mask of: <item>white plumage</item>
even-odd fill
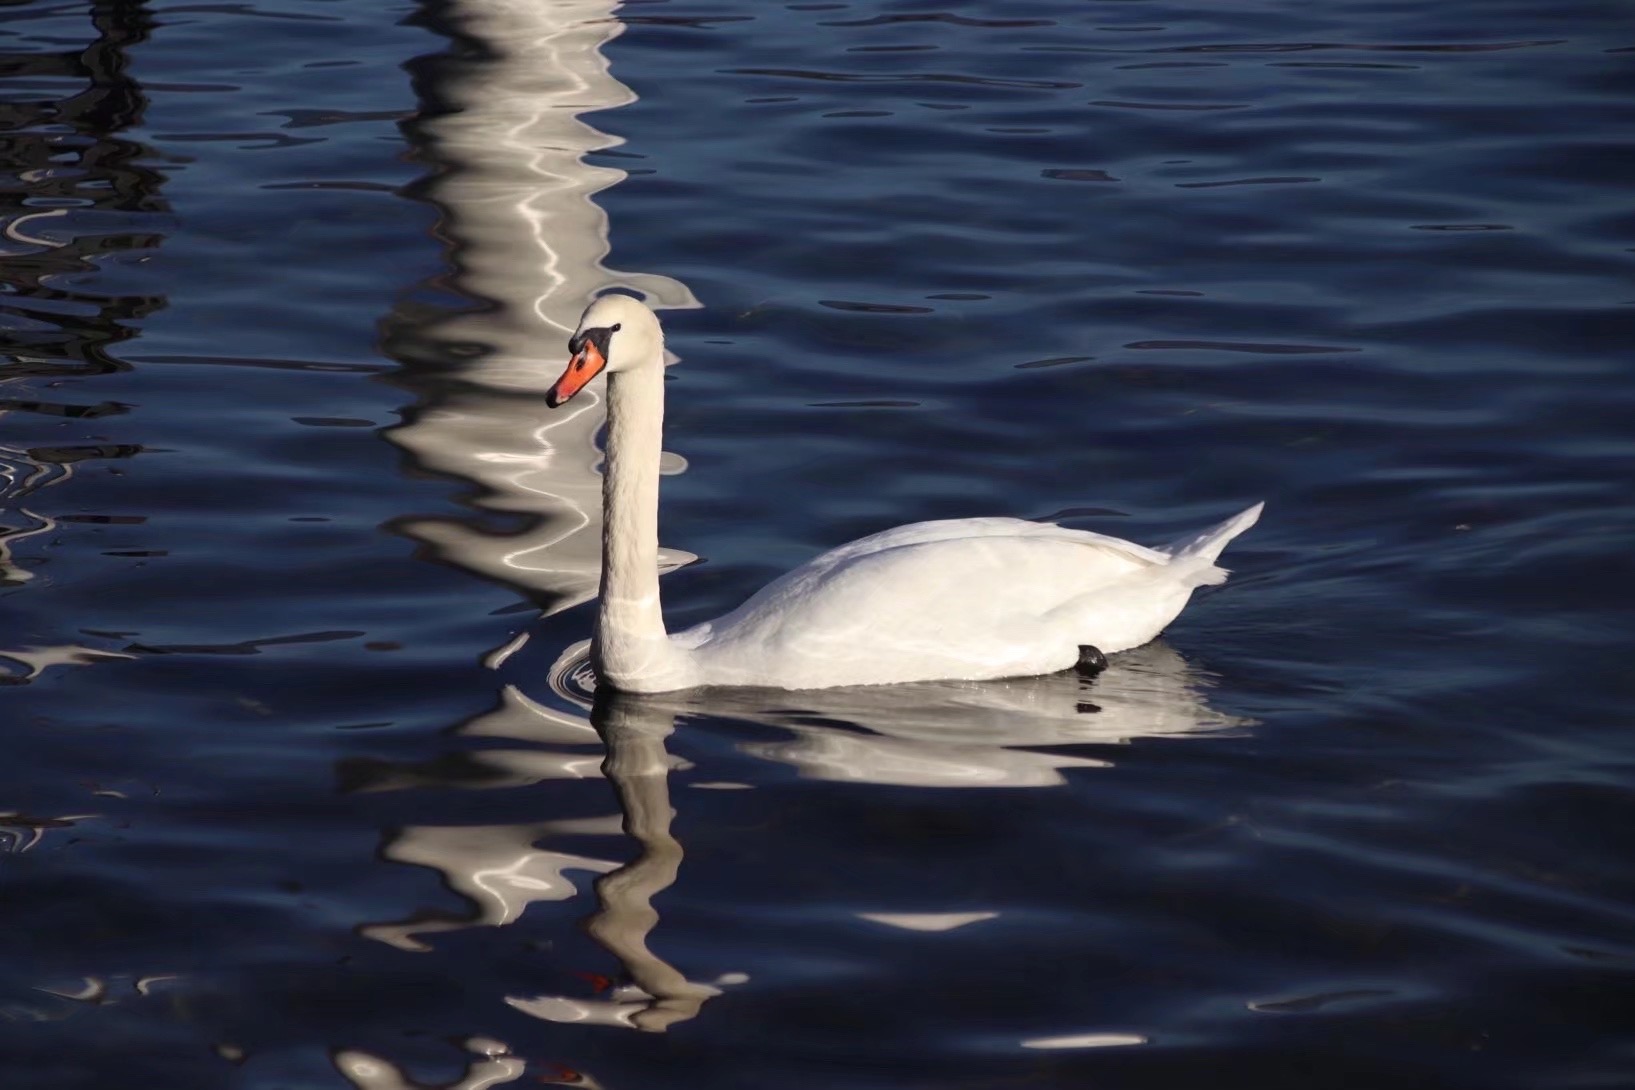
[[[600,682],[625,691],[656,692],[703,686],[761,686],[794,689],[946,679],[977,680],[1048,673],[1072,667],[1086,645],[1112,654],[1150,641],[1179,614],[1196,586],[1224,581],[1225,572],[1213,563],[1226,544],[1257,521],[1261,504],[1166,548],[1153,549],[1099,534],[1011,518],[976,518],[904,525],[837,547],[774,580],[729,614],[669,637],[658,608],[657,507],[663,404],[663,344],[657,317],[640,301],[613,294],[589,306],[571,343],[574,358],[548,398],[559,405],[603,369],[609,372],[602,595],[591,659]]]

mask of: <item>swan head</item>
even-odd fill
[[[657,316],[642,302],[627,295],[611,294],[597,299],[585,311],[569,343],[570,359],[566,369],[546,395],[547,404],[553,409],[569,400],[602,371],[614,373],[663,364],[663,335]]]

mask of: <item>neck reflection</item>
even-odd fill
[[[670,829],[675,812],[669,794],[670,759],[664,742],[673,729],[673,713],[652,701],[606,691],[597,695],[591,718],[607,748],[602,771],[615,790],[623,816],[623,831],[635,841],[639,852],[633,860],[595,882],[599,908],[585,923],[586,932],[620,961],[630,982],[602,1012],[607,1018],[644,1031],[662,1032],[674,1024],[696,1018],[703,1004],[720,989],[688,980],[679,970],[652,952],[647,941],[660,919],[651,899],[675,883],[684,852]],[[521,1010],[530,1008],[514,1001]]]

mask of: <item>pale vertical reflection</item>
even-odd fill
[[[505,926],[519,919],[531,903],[566,900],[579,893],[572,874],[604,874],[618,868],[616,862],[540,846],[551,837],[618,834],[618,819],[613,818],[487,826],[408,826],[396,832],[382,850],[385,859],[439,870],[448,886],[468,902],[471,910],[464,917],[436,916],[369,924],[359,929],[363,935],[412,952],[430,949],[421,936],[464,928]],[[347,771],[350,791],[404,790],[426,786],[493,789],[523,786],[550,780],[600,778],[603,756],[596,732],[586,720],[543,707],[507,685],[496,708],[462,726],[461,735],[508,738],[554,748],[520,749],[483,749],[471,754],[462,774],[443,765],[424,769],[394,763]]]
[[[584,306],[602,289],[616,285],[638,290],[656,307],[692,307],[698,303],[683,285],[661,276],[615,273],[605,267],[610,227],[592,196],[626,177],[622,171],[585,163],[586,153],[620,143],[579,116],[633,102],[635,95],[611,75],[601,48],[623,30],[610,0],[459,0],[443,16],[463,38],[479,43],[482,53],[450,69],[434,90],[446,109],[419,130],[437,169],[426,193],[440,207],[460,292],[487,305],[415,331],[442,359],[471,349],[457,389],[443,389],[391,437],[428,469],[479,483],[478,505],[528,517],[530,527],[519,534],[448,519],[409,520],[403,528],[444,560],[535,593],[548,608],[563,608],[593,595],[599,577],[600,456],[593,439],[604,418],[600,383],[554,414],[540,396],[565,363],[567,338]],[[509,926],[533,903],[571,898],[585,875],[606,874],[617,863],[543,846],[554,836],[617,834],[617,819],[475,827],[411,826],[396,832],[382,851],[386,859],[435,869],[470,904],[468,914],[372,923],[362,933],[405,950],[426,950],[425,936],[454,929]],[[586,720],[554,712],[506,686],[497,709],[462,728],[465,734],[516,739],[550,749],[481,749],[457,767],[381,766],[350,770],[353,790],[388,790],[420,785],[499,787],[600,776],[601,742]],[[371,1057],[348,1075],[361,1087],[365,1068],[392,1086],[397,1074]],[[666,552],[667,567],[691,558]],[[515,647],[491,655],[495,666]]]
[[[629,981],[604,1001],[554,996],[506,999],[515,1008],[549,1021],[619,1025],[650,1032],[664,1032],[673,1024],[695,1018],[706,1001],[720,991],[716,987],[688,980],[678,969],[652,952],[646,941],[660,919],[651,899],[675,883],[684,852],[670,828],[674,814],[669,791],[670,760],[664,744],[674,725],[671,712],[656,702],[607,692],[598,698],[593,715],[607,748],[603,771],[618,795],[626,833],[638,843],[638,857],[597,881],[598,910],[585,922],[588,934],[619,960]]]
[[[444,519],[411,520],[404,529],[445,559],[483,575],[538,592],[557,610],[593,595],[599,570],[600,455],[592,441],[604,417],[601,384],[556,414],[525,392],[541,393],[565,364],[566,341],[583,308],[601,289],[616,285],[637,289],[656,307],[693,307],[699,304],[684,285],[664,277],[607,270],[608,221],[591,196],[625,178],[623,171],[585,163],[585,153],[621,143],[578,116],[630,103],[636,96],[611,75],[601,47],[624,30],[610,0],[463,0],[448,15],[461,33],[485,46],[485,56],[462,66],[436,89],[451,109],[423,126],[431,157],[443,168],[429,181],[428,194],[444,211],[442,230],[451,240],[460,291],[495,305],[453,317],[418,334],[446,347],[476,346],[480,351],[459,374],[465,389],[444,394],[391,436],[428,469],[476,481],[485,489],[476,502],[491,510],[529,515],[534,525],[521,535]],[[684,554],[665,553],[666,568],[692,559]]]
[[[473,754],[465,776],[441,763],[431,770],[391,763],[343,772],[353,791],[393,790],[432,785],[491,789],[517,786],[549,778],[606,776],[620,803],[620,815],[503,826],[407,827],[392,836],[382,853],[391,860],[435,869],[471,907],[462,918],[443,915],[364,925],[360,933],[410,952],[430,950],[423,936],[470,927],[500,927],[516,922],[533,902],[566,900],[580,892],[569,872],[603,875],[595,884],[598,908],[584,924],[589,935],[620,962],[626,980],[602,1000],[561,996],[507,996],[507,1004],[543,1020],[611,1025],[661,1033],[673,1023],[693,1018],[718,987],[692,981],[649,949],[646,940],[660,919],[651,899],[676,881],[684,850],[670,830],[673,815],[668,776],[679,763],[668,755],[664,743],[674,724],[670,706],[607,695],[598,701],[592,723],[539,704],[508,687],[500,706],[462,726],[461,735],[511,738],[543,746],[595,748],[480,750]],[[551,838],[622,835],[635,840],[636,857],[624,864],[543,847]],[[716,981],[726,983],[748,979],[739,974]]]
[[[37,514],[21,504],[23,498],[42,487],[69,479],[72,475],[73,464],[55,464],[38,460],[27,449],[0,444],[0,587],[20,585],[34,578],[34,574],[13,559],[13,548],[27,539],[56,531],[57,523],[52,517]],[[0,427],[9,413],[0,408]]]

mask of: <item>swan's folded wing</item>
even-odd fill
[[[839,547],[774,580],[731,613],[674,637],[693,652],[706,685],[758,685],[797,689],[943,678],[975,679],[1050,673],[1073,665],[1084,643],[1114,652],[1144,643],[1175,618],[1195,587],[1218,574],[1207,548],[1184,551],[1176,556],[1096,533],[1013,519],[989,518],[919,523],[892,529]]]
[[[1150,564],[1168,563],[1168,554],[1124,540],[1088,531],[1065,528],[1055,524],[1003,517],[976,518],[926,521],[899,526],[873,534],[827,551],[799,569],[826,568],[870,554],[898,548],[943,542],[992,538],[1016,538],[1062,540],[1095,547]]]
[[[857,568],[892,569],[911,575],[963,569],[981,545],[1069,544],[1087,550],[1069,549],[1061,573],[1067,579],[1046,578],[1050,594],[1066,597],[1081,591],[1087,578],[1090,586],[1134,569],[1166,565],[1171,560],[1167,554],[1110,536],[1022,519],[987,517],[912,523],[885,530],[832,549],[769,582],[731,613],[673,635],[677,643],[688,648],[698,648],[755,616],[792,608],[803,598],[847,572],[854,576],[862,574]],[[1039,573],[1029,572],[1024,577],[1038,587]],[[880,579],[882,587],[891,586],[889,575]]]
[[[773,581],[724,618],[677,635],[677,642],[701,654],[717,684],[771,684],[798,689],[852,681],[874,683],[928,677],[1005,676],[1047,672],[1069,666],[1078,653],[1067,627],[1049,622],[1050,613],[1069,600],[1159,566],[1159,561],[1109,545],[1094,535],[1034,532],[1035,524],[1012,521],[1009,526],[983,525],[990,533],[949,535],[946,527],[914,527],[869,541],[869,547],[836,550]]]

